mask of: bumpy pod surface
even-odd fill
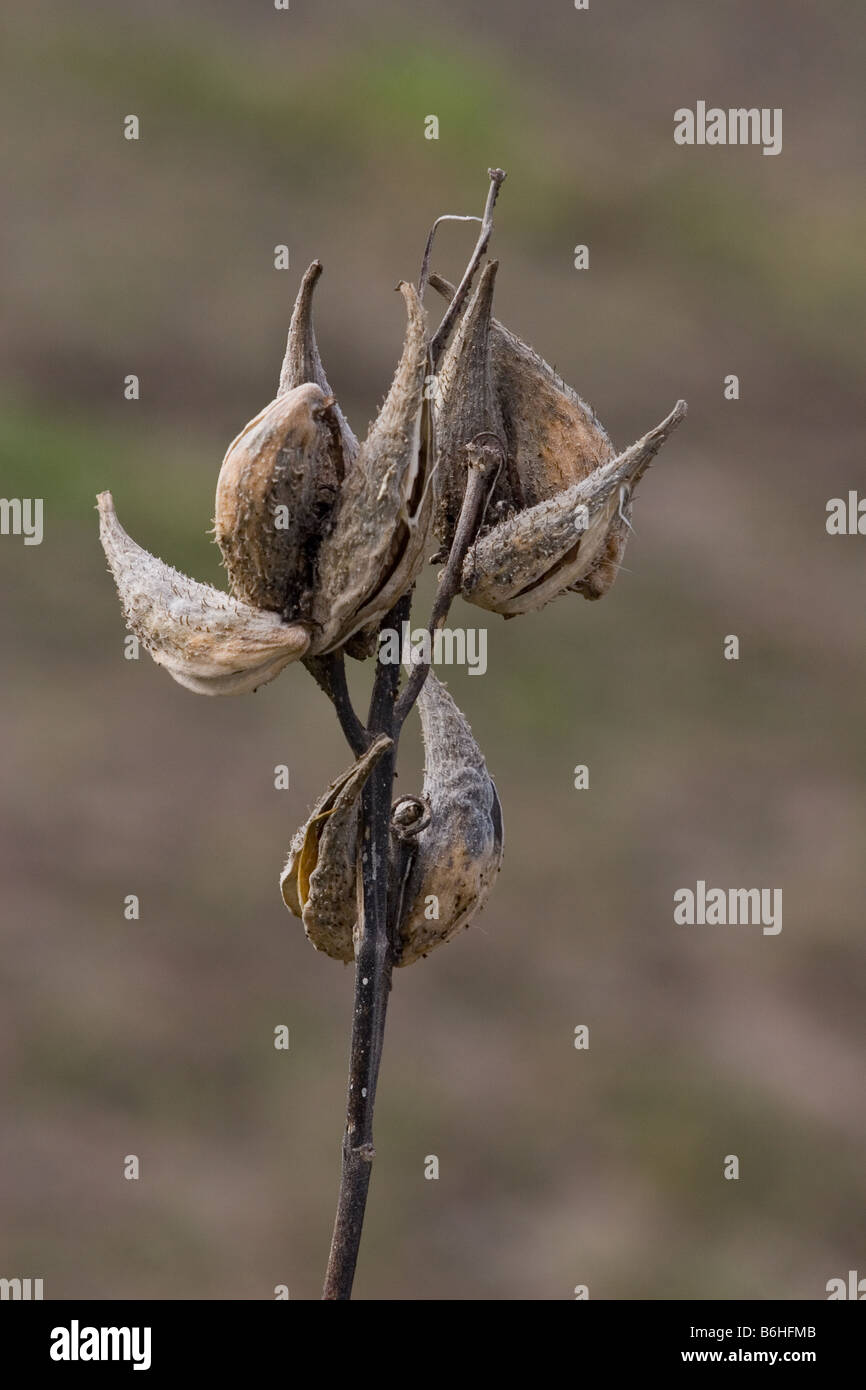
[[[491,315],[498,261],[487,264],[440,365],[434,412],[438,458],[435,530],[438,538],[450,546],[465,488],[466,446],[478,433],[491,432],[504,444],[505,463],[488,506],[487,520],[492,524],[518,510],[529,508],[584,478],[614,455],[612,443],[591,408],[543,359]],[[431,276],[430,284],[450,299],[454,289],[438,276]]]
[[[432,491],[427,485],[431,463],[425,420],[424,384],[427,366],[426,318],[415,288],[404,281],[398,286],[406,305],[408,320],[403,351],[389,392],[340,490],[332,527],[323,539],[318,561],[318,583],[312,612],[317,629],[316,650],[324,652],[344,643],[348,637],[380,620],[413,584],[423,566],[432,516]]]
[[[277,397],[240,432],[225,455],[217,488],[215,530],[234,594],[257,606],[278,612],[285,620],[309,624],[313,656],[341,647],[357,633],[374,625],[413,583],[423,563],[432,515],[432,493],[428,487],[429,451],[426,446],[424,386],[427,357],[425,315],[415,289],[404,282],[399,287],[408,312],[405,342],[392,385],[376,418],[360,447],[334,398],[324,374],[312,324],[312,293],[322,268],[315,262],[305,275],[293,313]]]
[[[246,425],[228,449],[220,471],[215,503],[215,533],[234,594],[254,605],[293,619],[311,618],[316,577],[316,559],[324,530],[329,526],[345,469],[339,425],[331,413],[333,402],[317,383],[306,383],[278,397]]]
[[[250,692],[272,679],[290,662],[303,656],[309,645],[309,632],[304,626],[284,624],[276,613],[261,611],[207,585],[189,579],[139,546],[125,531],[117,518],[110,492],[99,494],[100,536],[129,627],[157,663],[165,667],[178,683],[199,694],[232,695]]]
[[[390,738],[381,735],[350,768],[334,781],[316,803],[306,822],[294,835],[280,881],[281,893],[286,906],[302,920],[308,938],[317,949],[334,958],[346,962],[354,958],[353,932],[358,916],[356,885],[358,838],[358,801],[363,787],[373,768],[391,744]]]
[[[630,528],[630,509],[634,489],[654,454],[687,412],[681,401],[664,422],[619,456],[592,409],[529,347],[491,316],[496,268],[495,261],[486,266],[441,365],[434,415],[437,449],[435,531],[446,547],[450,546],[465,491],[468,443],[491,434],[502,448],[503,466],[488,504],[482,536],[464,565],[463,595],[470,601],[509,618],[539,608],[567,590],[592,600],[604,596],[617,577]],[[433,275],[429,283],[449,299],[454,287]]]
[[[277,397],[284,396],[301,384],[316,383],[326,398],[334,396],[323,366],[315,335],[312,310],[314,290],[322,273],[322,264],[315,260],[305,272],[292,313],[283,362],[281,367]],[[332,412],[339,428],[346,468],[350,467],[357,456],[359,447],[358,442],[338,403],[334,400]]]
[[[627,532],[633,491],[659,449],[687,412],[681,400],[666,419],[620,455],[612,458],[577,484],[491,528],[468,553],[463,569],[463,594],[471,602],[509,617],[537,610],[569,588],[589,598],[600,598],[614,582]]]
[[[421,801],[428,812],[416,837],[414,853],[403,888],[397,948],[397,965],[409,965],[468,926],[487,900],[502,861],[504,841],[502,813],[498,795],[470,726],[446,689],[431,671],[418,699],[425,753],[425,769]],[[397,830],[403,839],[402,825]]]

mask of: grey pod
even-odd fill
[[[271,680],[290,662],[303,656],[309,645],[309,633],[304,626],[284,624],[277,614],[261,611],[215,589],[184,576],[139,546],[126,532],[117,518],[110,492],[98,494],[101,540],[129,627],[157,663],[165,667],[178,683],[199,694],[231,695],[249,692]]]
[[[323,531],[330,525],[345,467],[338,425],[331,412],[335,402],[314,382],[297,386],[275,400],[250,421],[231,444],[221,465],[215,501],[215,534],[234,594],[252,605],[275,612],[292,621],[311,620],[318,556]]]
[[[423,391],[427,367],[426,316],[414,287],[403,281],[398,287],[405,301],[408,318],[404,348],[391,387],[339,491],[332,526],[323,539],[318,557],[318,581],[312,613],[315,626],[314,652],[326,652],[344,644],[348,638],[380,620],[415,581],[424,562],[432,517],[432,489],[427,486],[432,463],[427,438],[429,425]]]
[[[438,458],[435,528],[438,539],[450,546],[465,488],[466,446],[478,433],[490,432],[500,440],[504,450],[504,465],[487,509],[487,521],[493,523],[552,496],[584,478],[615,454],[611,441],[592,410],[571,387],[567,386],[544,360],[491,315],[498,261],[487,264],[440,365],[434,411]],[[430,285],[449,299],[454,288],[434,274]]]
[[[292,313],[285,352],[280,374],[277,398],[283,397],[299,386],[309,383],[317,383],[324,397],[334,396],[323,367],[315,335],[312,311],[313,294],[322,272],[322,264],[315,260],[305,272]],[[356,459],[359,448],[358,442],[343,412],[334,399],[333,416],[338,425],[346,468],[350,468]]]
[[[334,781],[316,803],[306,822],[295,834],[280,881],[281,892],[285,905],[302,920],[308,938],[317,949],[336,959],[346,962],[354,957],[353,931],[358,917],[356,885],[357,874],[358,802],[362,789],[374,766],[393,742],[382,734],[350,768]]]
[[[404,282],[399,287],[408,312],[405,341],[392,386],[360,447],[332,394],[323,369],[312,325],[312,293],[322,269],[316,261],[305,274],[293,314],[277,397],[254,418],[232,442],[223,461],[216,493],[215,531],[234,594],[255,606],[277,612],[287,621],[310,625],[312,656],[342,647],[353,635],[377,622],[413,583],[423,563],[432,515],[432,494],[428,486],[429,452],[425,445],[426,318],[415,288]]]
[[[468,926],[486,901],[502,863],[504,840],[502,813],[497,791],[468,723],[441,682],[430,671],[418,699],[425,753],[425,771],[421,798],[400,798],[393,809],[392,890],[401,896],[395,955],[397,965],[409,965]],[[408,866],[401,874],[400,866],[406,863],[404,846],[408,846]]]
[[[634,489],[665,440],[686,414],[685,402],[679,401],[669,416],[640,440],[571,487],[491,528],[469,551],[463,569],[463,595],[474,603],[508,617],[537,610],[569,588],[589,598],[601,597],[614,582],[625,543]]]
[[[633,490],[657,450],[687,412],[682,400],[662,423],[619,456],[592,409],[534,351],[491,316],[497,263],[491,262],[485,268],[441,365],[435,407],[437,454],[435,531],[446,548],[451,544],[466,484],[467,446],[478,434],[493,434],[502,448],[503,466],[486,510],[485,531],[464,565],[463,594],[469,601],[508,617],[538,609],[565,591],[579,592],[588,600],[604,596],[616,579],[628,536]],[[454,288],[437,276],[430,276],[431,285],[450,300]],[[580,528],[569,520],[585,507]]]

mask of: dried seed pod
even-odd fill
[[[331,531],[323,539],[318,560],[318,584],[312,613],[317,626],[315,650],[322,653],[341,645],[354,634],[378,621],[413,584],[423,563],[432,515],[432,495],[427,486],[430,464],[427,411],[423,390],[427,367],[426,317],[414,286],[402,281],[398,287],[406,304],[408,320],[403,351],[390,390],[340,490]]]
[[[625,542],[633,490],[663,443],[686,414],[685,402],[680,401],[667,418],[622,454],[608,461],[580,482],[489,530],[469,551],[463,569],[463,595],[473,603],[508,617],[538,610],[568,588],[590,598],[601,597],[613,582]]]
[[[311,299],[321,268],[316,261],[307,271],[295,306],[277,396],[233,441],[224,459],[217,489],[215,530],[234,592],[256,606],[279,612],[286,621],[311,623],[311,652],[318,655],[342,646],[360,630],[371,627],[413,583],[423,562],[432,511],[424,419],[423,389],[427,363],[426,318],[414,287],[401,283],[408,319],[403,352],[385,402],[360,447],[334,399],[323,370],[312,327]]]
[[[314,261],[308,268],[302,280],[291,318],[284,358],[281,369],[277,397],[284,396],[297,387],[307,383],[316,383],[326,398],[334,395],[324,371],[315,336],[312,315],[312,300],[314,291],[322,272],[321,262]],[[331,410],[339,427],[346,470],[350,468],[357,456],[359,447],[358,442],[336,400]]]
[[[329,413],[334,402],[316,382],[308,382],[276,398],[249,423],[228,448],[219,475],[215,508],[215,533],[234,593],[256,607],[273,611],[290,620],[310,619],[318,550],[324,529],[329,525],[345,469],[338,423]]]
[[[350,768],[334,781],[318,801],[306,822],[295,834],[280,881],[282,896],[287,907],[303,921],[307,936],[315,947],[336,959],[349,962],[354,956],[353,930],[358,916],[356,887],[357,861],[358,800],[362,789],[374,766],[392,744],[392,740],[382,734]]]
[[[685,404],[680,401],[669,418],[619,457],[592,409],[529,347],[491,316],[496,267],[493,261],[485,269],[442,362],[435,408],[437,451],[437,499],[434,526],[441,541],[449,548],[466,486],[467,445],[480,434],[491,431],[502,444],[505,462],[487,508],[485,533],[464,566],[464,597],[507,617],[541,607],[567,589],[594,600],[608,591],[618,572],[629,529],[628,511],[635,485],[658,448],[685,415]],[[590,509],[589,527],[577,541],[568,520],[569,511],[585,505]],[[454,288],[436,275],[429,283],[450,300]]]
[[[312,320],[312,295],[323,270],[320,263],[314,260],[303,277],[293,309],[276,398],[246,425],[227,450],[218,480],[215,510],[215,533],[234,593],[254,604],[296,618],[311,607],[316,554],[323,530],[329,523],[340,482],[358,454],[358,443],[333,395],[321,361]]]
[[[483,757],[466,719],[432,671],[427,677],[418,700],[425,751],[425,769],[422,798],[400,798],[392,814],[392,830],[398,841],[414,840],[415,849],[403,882],[396,964],[409,965],[469,925],[486,900],[501,865],[504,835],[500,802]],[[392,856],[392,879],[402,861],[399,847]]]
[[[215,589],[187,578],[137,545],[119,523],[110,493],[102,492],[98,498],[101,543],[115,580],[128,625],[157,663],[164,666],[178,683],[199,694],[231,695],[249,692],[271,680],[290,662],[303,656],[309,645],[309,632],[304,626],[283,624],[275,613],[260,611]]]
[[[530,507],[583,479],[614,455],[612,443],[589,405],[561,379],[546,362],[491,315],[498,261],[487,264],[440,366],[434,412],[439,466],[437,473],[438,493],[434,525],[437,537],[450,547],[465,489],[466,446],[478,433],[493,432],[505,447],[505,465],[488,506],[488,520],[494,522],[515,511]],[[434,274],[429,283],[450,300],[454,288]]]

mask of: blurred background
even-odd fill
[[[44,497],[44,543],[1,538],[3,687],[0,1275],[44,1278],[46,1298],[226,1298],[319,1297],[337,1190],[353,974],[314,951],[281,903],[276,881],[292,834],[323,786],[350,761],[328,704],[300,666],[251,698],[208,702],[181,689],[148,659],[124,660],[122,615],[97,540],[94,493],[110,487],[122,521],[138,542],[202,581],[224,583],[210,528],[217,471],[229,439],[273,396],[296,284],[311,258],[325,264],[316,304],[318,339],[331,382],[360,434],[388,386],[404,332],[396,280],[416,277],[427,229],[439,213],[480,213],[491,163],[507,168],[491,252],[501,258],[496,312],[589,399],[621,448],[686,397],[691,413],[639,490],[625,571],[603,603],[565,597],[535,617],[508,623],[458,602],[451,623],[489,627],[487,675],[442,670],[485,752],[505,807],[506,865],[478,927],[395,979],[377,1113],[377,1157],[355,1295],[361,1298],[562,1300],[587,1283],[592,1298],[824,1298],[827,1279],[866,1269],[864,1055],[864,538],[826,535],[826,500],[866,486],[862,397],[866,213],[862,177],[864,27],[857,6],[837,0],[570,6],[448,0],[412,8],[380,0],[275,10],[231,0],[33,3],[7,14],[0,89],[4,126],[0,449],[4,497]],[[784,109],[783,149],[676,147],[672,112],[697,102]],[[696,883],[783,888],[784,928],[674,926],[673,891]],[[476,231],[460,223],[441,228],[433,267],[459,276]],[[418,724],[405,737],[399,787],[419,789]],[[123,400],[126,374],[140,376],[141,400]],[[125,1155],[139,1155],[140,1181],[123,1180]],[[740,636],[740,661],[723,659],[725,635]],[[290,271],[274,270],[274,245],[290,247]],[[291,1028],[288,1054],[272,1047],[277,1024]],[[590,247],[589,271],[572,268],[576,244]],[[723,1180],[727,1154],[740,1157],[740,1181]],[[140,921],[124,920],[126,895],[140,896]],[[576,1025],[590,1026],[590,1050],[573,1049]],[[122,138],[128,113],[142,122],[137,143]],[[290,790],[274,790],[277,763],[290,766]],[[575,765],[589,765],[590,789],[573,789]],[[740,376],[740,400],[722,396],[729,373]],[[439,116],[439,141],[423,138],[426,115]],[[370,673],[356,666],[352,686],[362,700]],[[423,1178],[428,1154],[439,1157],[439,1181]]]

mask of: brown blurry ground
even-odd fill
[[[4,603],[2,1071],[0,1275],[44,1277],[46,1297],[269,1298],[280,1282],[297,1298],[318,1296],[336,1196],[352,974],[314,952],[280,902],[275,882],[292,830],[348,756],[325,703],[300,667],[252,698],[207,702],[180,689],[149,661],[123,661],[121,616],[96,538],[94,493],[110,486],[122,520],[139,542],[203,580],[222,582],[209,537],[216,470],[231,435],[271,397],[297,278],[315,255],[326,265],[317,305],[320,344],[334,386],[361,431],[389,381],[403,331],[395,281],[415,275],[427,228],[438,213],[479,211],[490,163],[509,170],[497,218],[498,313],[579,388],[623,446],[686,397],[691,415],[640,489],[624,574],[603,604],[564,599],[530,620],[490,620],[488,674],[441,671],[470,718],[499,785],[508,832],[505,870],[477,929],[396,978],[378,1108],[376,1165],[357,1288],[359,1298],[561,1299],[586,1282],[593,1298],[822,1298],[826,1281],[866,1261],[864,1059],[864,539],[826,536],[825,501],[866,485],[861,390],[866,212],[858,159],[865,32],[856,7],[839,1],[595,6],[349,3],[272,12],[236,0],[62,5],[37,1],[9,16],[0,86],[5,140],[0,442],[4,496],[45,497],[45,542],[0,541]],[[676,148],[672,110],[697,101],[784,108],[784,150]],[[701,879],[716,885],[783,887],[784,931],[674,926],[673,891]],[[443,227],[434,263],[450,276],[461,269],[473,232]],[[400,784],[415,790],[420,759],[411,731]],[[453,621],[480,627],[488,615],[458,603]],[[142,400],[123,403],[126,373],[141,376]],[[273,245],[290,245],[291,272],[273,270]],[[590,272],[572,270],[574,244],[590,245]],[[123,1156],[140,1155],[141,1181],[123,1181]],[[121,138],[127,113],[141,116],[140,142]],[[725,634],[740,635],[740,662],[722,659]],[[572,790],[575,764],[590,765],[590,791]],[[290,765],[291,790],[273,790],[273,766]],[[740,1181],[722,1180],[725,1154],[740,1156]],[[288,1055],[271,1046],[278,1023],[292,1029]],[[740,402],[723,400],[722,379],[739,374]],[[577,1023],[591,1026],[590,1051],[572,1048]],[[141,896],[140,922],[122,917],[128,893]],[[440,1181],[424,1181],[425,1155],[439,1156]],[[428,113],[440,116],[439,142],[422,138]]]

